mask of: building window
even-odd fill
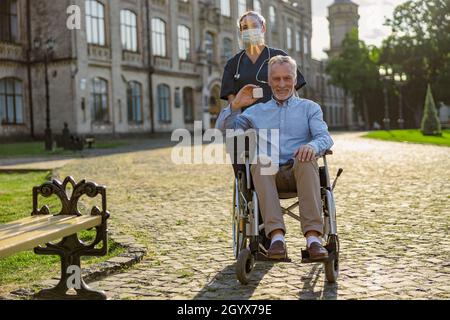
[[[2,0],[0,3],[0,41],[11,42],[17,42],[19,37],[18,26],[18,11],[17,0]]]
[[[23,113],[23,90],[22,81],[12,78],[5,78],[0,80],[0,122],[3,124],[24,124]]]
[[[178,28],[178,42],[179,58],[182,60],[191,60],[191,48],[190,33],[190,29],[187,27],[183,25],[179,25]]]
[[[86,0],[86,16],[87,42],[90,44],[94,44],[102,46],[106,46],[105,33],[105,14],[104,5],[98,1],[92,0]]]
[[[238,14],[240,18],[247,10],[247,1],[245,0],[238,0]]]
[[[287,48],[288,50],[292,50],[292,29],[289,27],[288,26],[286,31],[287,41]]]
[[[205,42],[205,50],[207,58],[207,62],[211,65],[215,60],[214,58],[215,54],[214,50],[215,46],[214,36],[212,33],[208,32],[206,33]]]
[[[270,6],[269,9],[269,19],[271,28],[272,28],[273,30],[276,25],[276,11],[274,6]]]
[[[223,58],[228,61],[230,59],[233,57],[233,44],[231,39],[229,38],[224,38],[223,41]]]
[[[170,88],[169,86],[164,84],[160,84],[157,88],[158,106],[158,118],[160,123],[170,123],[171,121],[170,97]]]
[[[193,123],[194,119],[194,110],[193,93],[193,89],[191,88],[184,88],[183,91],[183,97],[184,115],[184,119],[185,123]]]
[[[231,9],[230,0],[221,0],[220,3],[220,5],[221,15],[227,17],[231,17]]]
[[[309,54],[309,38],[308,34],[305,34],[304,39],[304,43],[303,48],[304,46],[304,52],[305,54]]]
[[[153,54],[156,56],[166,57],[167,55],[166,44],[166,23],[162,20],[158,18],[153,18],[152,21],[152,46]]]
[[[134,123],[143,123],[142,110],[142,86],[139,82],[132,81],[128,83],[127,95],[128,113],[128,121]]]
[[[296,50],[297,52],[301,52],[301,35],[300,31],[297,31],[296,34]]]
[[[138,32],[137,27],[137,15],[129,10],[121,10],[121,32],[122,46],[123,50],[129,51],[136,52],[138,51],[137,36]]]
[[[99,78],[95,78],[92,80],[91,97],[91,104],[92,118],[94,122],[105,123],[109,122],[108,107],[109,102],[108,95],[108,83],[106,80]]]
[[[253,5],[254,11],[259,12],[257,13],[262,14],[262,8],[261,1],[259,0],[254,0],[253,3]]]

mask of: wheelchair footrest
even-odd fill
[[[255,258],[256,258],[256,261],[263,261],[277,263],[291,263],[292,261],[289,257],[283,258],[285,259],[271,259],[267,257],[268,256],[261,252],[258,252]]]

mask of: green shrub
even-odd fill
[[[427,93],[425,102],[424,113],[421,126],[421,131],[423,135],[440,136],[442,135],[441,127],[432,93],[430,85],[428,85]]]

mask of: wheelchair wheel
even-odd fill
[[[250,275],[255,265],[255,259],[250,250],[248,249],[243,249],[239,255],[238,260],[236,264],[236,272],[237,278],[241,284],[246,285],[248,284],[250,279]]]
[[[334,283],[337,281],[339,274],[339,243],[338,236],[336,235],[332,235],[329,237],[328,246],[332,247],[332,251],[333,252],[329,253],[334,255],[334,258],[325,263],[324,262],[325,274],[326,278],[329,283]]]

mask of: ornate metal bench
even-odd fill
[[[90,289],[81,278],[80,256],[103,256],[107,254],[107,220],[111,214],[107,211],[106,192],[105,187],[84,180],[76,184],[72,177],[67,177],[62,184],[58,179],[33,188],[33,209],[32,216],[21,220],[11,222],[0,226],[0,259],[4,258],[19,252],[29,250],[34,248],[34,252],[39,255],[58,255],[61,259],[61,278],[58,284],[53,289],[44,289],[34,296],[38,299],[89,299],[102,300],[107,298],[104,292]],[[102,206],[101,210],[97,207],[92,207],[90,215],[82,215],[78,210],[78,201],[84,195],[93,198],[101,196]],[[62,203],[61,213],[51,216],[48,205],[38,209],[38,195],[47,198],[55,194]],[[92,243],[85,243],[78,239],[78,232],[96,228],[96,236]],[[73,189],[71,197],[67,195],[67,184],[72,184]],[[76,290],[76,295],[67,294],[70,288]],[[77,269],[79,277],[74,279],[72,274],[76,275]],[[63,239],[58,243],[51,243],[60,239]],[[78,284],[74,287],[70,283]],[[95,247],[101,244],[100,248]]]

